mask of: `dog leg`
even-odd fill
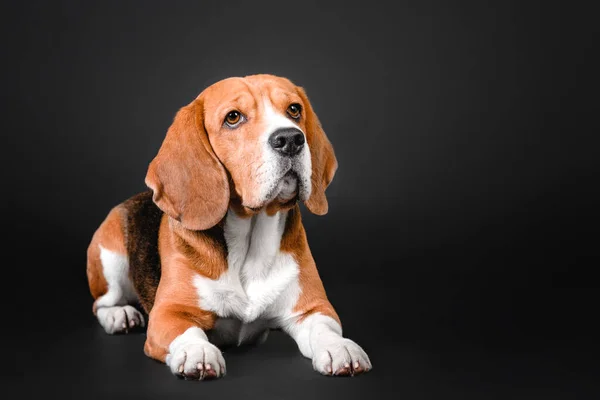
[[[140,312],[130,304],[137,303],[137,296],[129,277],[129,265],[126,253],[123,231],[121,211],[118,207],[112,210],[96,232],[88,249],[88,264],[87,268],[88,280],[92,295],[95,299],[93,310],[99,322],[108,334],[127,332],[131,329],[139,326],[143,327],[145,323],[144,318]]]
[[[181,378],[197,380],[202,380],[218,378],[225,375],[225,362],[220,349],[210,342],[205,332],[214,326],[216,317],[211,313],[187,306],[173,304],[167,305],[155,305],[150,314],[146,341],[144,349],[146,355],[163,362],[168,366],[173,374]]]
[[[296,341],[301,352],[306,357],[312,359],[314,369],[324,375],[347,376],[354,375],[369,371],[372,367],[369,358],[363,349],[353,341],[342,336],[342,329],[338,322],[331,317],[316,313],[307,317],[300,322],[293,322],[284,328]]]

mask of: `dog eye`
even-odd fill
[[[241,121],[242,120],[242,116],[240,112],[236,110],[233,110],[228,113],[225,118],[225,122],[228,126],[233,127],[237,126]]]
[[[301,107],[299,104],[294,103],[289,106],[287,110],[288,116],[289,114],[291,118],[297,119],[300,117]]]

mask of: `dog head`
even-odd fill
[[[325,191],[337,170],[337,161],[331,144],[325,134],[304,90],[287,79],[270,75],[254,75],[241,78],[229,78],[218,82],[205,89],[195,100],[178,111],[156,156],[150,163],[146,177],[146,184],[153,192],[153,199],[160,209],[190,230],[205,230],[217,224],[231,206],[238,213],[249,215],[265,210],[271,212],[293,206],[297,200],[303,201],[310,212],[320,215],[327,213],[328,207]]]

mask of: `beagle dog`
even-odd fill
[[[271,329],[282,329],[293,338],[304,356],[312,359],[313,369],[325,375],[348,376],[370,371],[372,365],[367,355],[359,345],[343,336],[339,318],[327,297],[308,245],[298,202],[302,201],[313,214],[322,215],[329,211],[325,191],[338,167],[336,157],[304,90],[287,79],[271,75],[254,75],[224,79],[208,87],[192,102],[178,111],[156,156],[149,165],[145,181],[149,189],[129,199],[112,209],[93,236],[87,252],[87,278],[94,301],[93,312],[107,334],[124,333],[147,324],[145,354],[166,364],[174,375],[188,379],[208,379],[225,376],[226,368],[220,347],[263,342]]]

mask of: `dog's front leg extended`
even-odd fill
[[[225,373],[225,362],[221,352],[216,346],[209,342],[205,331],[213,327],[215,318],[211,313],[200,310],[195,307],[191,307],[178,304],[159,304],[154,307],[150,314],[146,341],[144,351],[150,357],[166,363],[174,375],[188,379],[206,379],[222,377]]]
[[[302,318],[297,318],[284,326],[285,330],[294,338],[302,354],[306,357],[312,359],[312,363],[315,370],[325,375],[332,375],[343,376],[354,375],[369,371],[372,367],[369,358],[363,349],[353,341],[342,336],[342,327],[335,318],[319,313],[314,313]]]
[[[294,338],[302,354],[306,357],[311,359],[315,370],[325,375],[356,375],[372,369],[372,365],[367,355],[361,347],[351,340],[343,337],[341,323],[336,311],[328,299],[307,242],[306,235],[299,219],[293,219],[288,223],[290,232],[295,228],[298,232],[288,244],[288,250],[298,262],[299,274],[298,282],[300,293],[290,313],[282,318],[280,326]]]

